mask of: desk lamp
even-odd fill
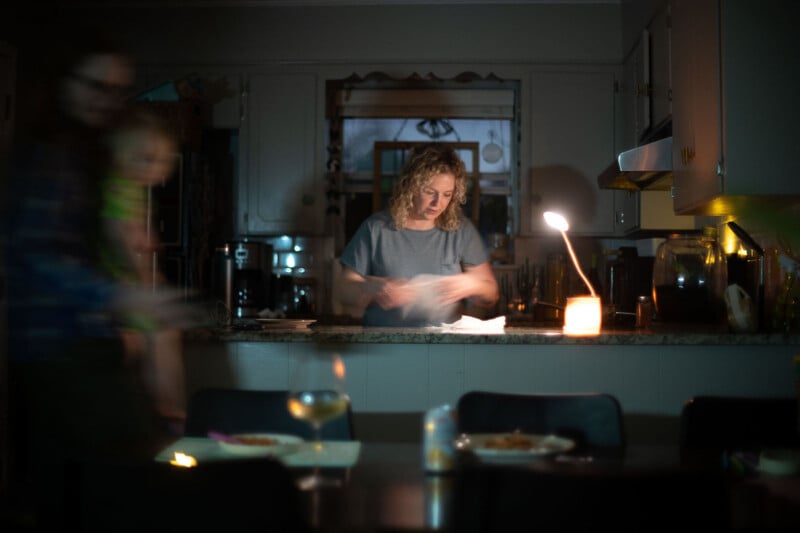
[[[571,297],[567,298],[566,303],[563,331],[566,336],[585,336],[596,335],[600,334],[601,318],[601,302],[590,282],[580,267],[570,242],[566,234],[569,228],[567,220],[561,215],[547,210],[543,215],[547,224],[561,233],[572,261],[578,273],[590,290],[591,296]]]

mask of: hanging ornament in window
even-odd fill
[[[500,160],[503,155],[503,150],[501,146],[495,143],[494,137],[496,133],[492,130],[488,130],[490,142],[483,147],[482,152],[482,156],[484,160],[488,163],[495,163]]]
[[[419,122],[416,127],[417,131],[428,136],[430,139],[437,139],[447,135],[455,131],[449,121],[442,119],[426,119]]]

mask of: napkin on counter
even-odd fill
[[[483,320],[467,315],[462,315],[462,318],[455,322],[442,324],[440,329],[445,332],[476,333],[485,334],[500,333],[504,333],[506,317],[502,316],[487,320]]]

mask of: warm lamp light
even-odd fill
[[[174,453],[174,457],[170,462],[171,465],[180,467],[189,468],[197,466],[197,461],[193,456],[176,451]]]
[[[573,263],[580,276],[590,290],[591,296],[567,298],[563,331],[565,335],[579,336],[596,335],[600,333],[601,321],[601,304],[600,299],[596,294],[595,290],[582,270],[578,262],[566,232],[570,227],[564,216],[547,210],[543,215],[547,224],[560,232],[564,240]]]
[[[583,297],[571,297],[567,298],[563,331],[565,335],[574,336],[579,336],[596,335],[600,333],[601,321],[601,309],[600,298],[595,296],[585,296]]]

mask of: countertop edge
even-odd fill
[[[560,329],[544,328],[507,327],[503,333],[464,333],[446,332],[422,328],[369,328],[358,326],[322,326],[297,330],[237,330],[230,328],[195,328],[184,331],[184,339],[188,341],[207,342],[252,342],[350,344],[364,343],[381,344],[469,344],[516,345],[520,344],[573,345],[800,345],[800,334],[768,333],[736,333],[720,331],[704,331],[615,330],[605,331],[596,336],[573,337],[564,335]]]

